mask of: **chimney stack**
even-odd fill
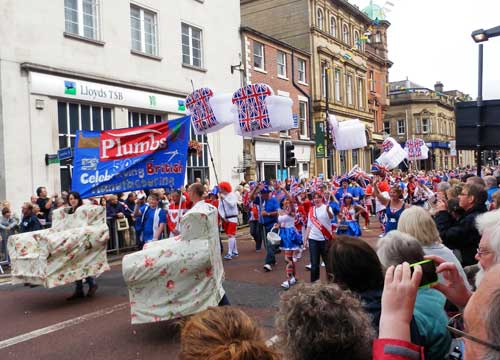
[[[437,81],[434,86],[435,91],[438,92],[443,93],[444,86],[443,85],[440,81]]]

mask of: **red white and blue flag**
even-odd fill
[[[214,95],[212,90],[208,88],[202,88],[196,90],[192,93],[186,98],[186,104],[191,114],[191,119],[193,126],[198,134],[203,133],[215,126],[219,124],[209,103],[210,98]]]
[[[238,105],[238,115],[239,125],[243,132],[251,132],[271,128],[271,122],[265,100],[268,96],[272,95],[272,92],[269,86],[264,84],[253,84],[244,87],[235,92],[232,99],[233,104]]]

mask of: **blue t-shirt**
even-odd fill
[[[352,188],[352,193],[353,197],[357,197],[360,199],[356,201],[355,200],[355,204],[359,204],[364,197],[365,195],[365,193],[362,187],[357,186]]]
[[[340,211],[340,207],[339,203],[333,201],[329,203],[329,205],[333,212],[334,216],[331,222],[332,224],[336,224],[338,223],[338,219],[337,217]]]
[[[277,211],[281,208],[277,199],[273,197],[266,200],[262,200],[262,208],[260,205],[261,197],[259,196],[254,199],[254,203],[259,206],[259,223],[264,224],[267,228],[277,223],[278,216],[262,216],[261,209],[267,212],[273,212]]]
[[[353,192],[353,187],[349,186],[347,189],[347,191],[345,191],[343,187],[339,188],[336,192],[335,196],[339,202],[341,201],[343,196],[344,196],[345,192],[349,193],[354,196],[356,196]]]
[[[142,215],[141,216],[141,220],[144,219],[142,223],[142,238],[144,242],[153,240],[154,234],[153,226],[154,222],[154,216],[156,209],[151,208],[147,205],[143,205],[140,210]],[[159,215],[159,224],[163,223],[164,225],[166,222],[166,214],[164,210],[160,208]]]

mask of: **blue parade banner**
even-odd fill
[[[184,184],[190,126],[190,116],[140,127],[100,131],[77,131],[74,152],[72,187],[72,191],[78,191],[83,198],[101,195],[142,189],[163,188],[171,190],[180,188]]]

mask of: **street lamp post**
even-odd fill
[[[500,26],[499,26],[485,30],[481,29],[473,31],[471,35],[474,41],[479,44],[478,65],[478,94],[477,98],[478,116],[478,134],[477,155],[476,160],[477,172],[477,176],[481,176],[482,160],[481,156],[482,154],[482,144],[481,146],[482,138],[483,126],[482,122],[483,92],[483,46],[482,42],[488,41],[489,38],[493,37],[500,36]]]

